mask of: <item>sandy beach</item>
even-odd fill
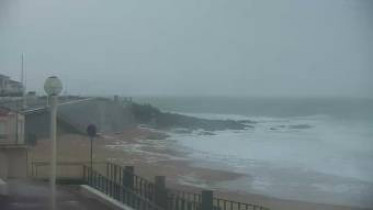
[[[94,140],[94,157],[95,167],[100,168],[104,162],[110,161],[122,165],[128,165],[135,166],[135,172],[139,175],[147,178],[153,180],[155,175],[163,175],[167,177],[167,187],[176,188],[191,191],[198,191],[204,188],[214,189],[215,195],[223,198],[260,205],[273,209],[286,210],[300,209],[305,210],[323,209],[330,210],[363,209],[352,207],[342,206],[281,199],[239,191],[230,191],[213,187],[215,183],[239,179],[248,175],[218,170],[208,169],[194,166],[187,160],[185,151],[181,151],[163,143],[160,139],[166,138],[167,134],[157,131],[144,128],[133,128],[117,134],[102,134]],[[72,135],[62,135],[58,137],[58,161],[77,162],[89,162],[90,141],[87,137],[79,135]],[[39,140],[37,145],[30,149],[29,162],[49,161],[50,149],[49,141],[43,140]]]

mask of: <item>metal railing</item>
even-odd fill
[[[201,209],[202,201],[202,197],[201,193],[197,193],[189,192],[174,190],[169,190],[168,193],[168,209],[179,210],[199,210]]]
[[[172,189],[165,189],[166,197],[166,204],[160,206],[165,206],[164,208],[168,210],[203,210],[203,203],[210,202],[214,210],[270,210],[268,208],[258,205],[224,199],[215,197],[211,197],[211,199],[204,199],[202,193],[190,192]],[[145,198],[150,201],[157,202],[156,193],[156,184],[150,181],[135,174],[133,167],[123,167],[113,163],[107,163],[106,168],[106,173],[110,180],[112,180],[116,183],[120,184],[121,183],[133,190],[137,194]]]
[[[59,161],[57,164],[57,178],[60,179],[82,179],[83,175],[83,167],[84,165],[88,165],[91,163],[87,161]],[[29,173],[33,178],[40,179],[45,179],[49,178],[50,174],[50,162],[44,161],[32,161],[30,167],[31,167]],[[104,162],[94,162],[95,168],[99,165],[103,165],[106,163]]]
[[[132,167],[123,167],[116,164],[111,163],[107,163],[106,166],[106,174],[109,179],[114,181],[116,183],[122,184],[126,186],[136,192],[137,194],[142,196],[150,200],[154,200],[154,198],[155,184],[148,180],[139,176],[134,173],[134,168]]]
[[[245,203],[228,200],[219,198],[214,198],[213,201],[215,209],[224,210],[269,210],[269,208],[266,208],[261,206]]]
[[[116,200],[120,202],[137,210],[165,210],[162,208],[157,206],[155,203],[140,195],[135,191],[120,183],[116,179],[111,179],[93,170],[87,166],[83,166],[83,180],[90,186],[98,190]]]
[[[93,171],[89,166],[89,162],[58,162],[57,167],[58,171],[57,175],[59,179],[64,179],[68,178],[77,179],[83,179],[83,182],[122,203],[140,210],[203,210],[207,209],[216,210],[270,210],[262,206],[248,203],[234,201],[215,197],[211,196],[206,198],[202,192],[189,192],[182,190],[169,189],[165,187],[165,178],[156,180],[163,177],[156,177],[155,183],[135,174],[133,166],[120,166],[116,164],[108,162],[95,162]],[[47,178],[49,175],[49,162],[32,162],[32,176],[36,178]],[[207,205],[211,207],[208,208],[204,207]],[[68,172],[71,174],[66,174]]]

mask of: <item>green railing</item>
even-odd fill
[[[166,188],[165,181],[165,177],[161,176],[156,177],[154,182],[134,174],[134,166],[127,166],[123,167],[113,163],[102,162],[94,164],[94,170],[91,169],[88,162],[59,162],[57,165],[60,173],[57,173],[58,179],[65,179],[69,177],[73,179],[79,179],[83,183],[87,184],[114,199],[135,209],[142,210],[270,210],[268,208],[258,205],[243,202],[239,202],[221,198],[214,197],[213,192],[208,190],[191,192]],[[47,178],[49,174],[49,163],[45,162],[33,162],[32,167],[32,174],[34,178]],[[65,174],[68,172],[73,174]]]
[[[165,210],[162,208],[157,206],[155,203],[140,195],[132,189],[128,188],[128,187],[113,180],[93,170],[87,166],[83,166],[83,180],[90,186],[100,191],[110,197],[124,204],[137,210]]]
[[[106,176],[115,183],[121,183],[128,188],[133,190],[137,194],[148,200],[153,202],[167,210],[269,210],[268,208],[258,205],[241,202],[233,201],[225,199],[213,197],[213,191],[189,192],[166,188],[165,183],[165,177],[156,177],[155,182],[154,183],[135,174],[132,166],[123,167],[113,163],[106,163]]]

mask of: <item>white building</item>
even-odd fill
[[[5,144],[24,144],[24,117],[23,115],[9,110],[4,108],[0,108],[0,145]]]
[[[23,87],[22,83],[10,79],[10,77],[3,75],[0,74],[0,96],[18,96],[22,95],[23,91]]]
[[[27,176],[27,147],[24,143],[24,116],[21,114],[10,110],[5,108],[0,108],[0,180],[6,180],[9,178],[22,178]],[[2,187],[0,185],[0,192]]]

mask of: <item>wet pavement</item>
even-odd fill
[[[49,186],[48,182],[29,180],[7,180],[8,186],[9,196],[0,196],[0,210],[50,210],[50,195]],[[97,200],[88,198],[81,195],[79,190],[79,186],[75,185],[57,185],[57,210],[105,210],[110,208],[101,203]]]

